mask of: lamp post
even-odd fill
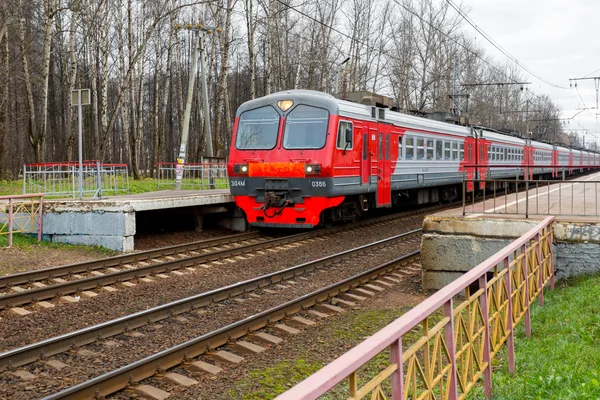
[[[76,89],[71,91],[71,100],[72,106],[77,106],[78,110],[78,140],[79,162],[78,186],[79,198],[81,200],[83,196],[83,169],[82,164],[83,154],[82,131],[82,105],[90,105],[90,89]]]
[[[179,157],[177,158],[175,190],[180,190],[182,185],[183,171],[185,162],[188,138],[189,134],[189,124],[191,113],[191,109],[193,98],[193,91],[197,66],[198,56],[200,57],[201,76],[203,89],[203,98],[205,119],[207,152],[209,157],[213,157],[214,155],[209,106],[208,101],[208,90],[206,80],[206,70],[204,58],[204,35],[211,34],[215,31],[220,33],[222,28],[216,27],[205,27],[201,24],[188,24],[184,26],[179,24],[174,27],[177,30],[185,29],[194,33],[194,43],[188,87],[186,107],[184,117],[181,142],[179,152]]]

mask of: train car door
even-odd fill
[[[369,134],[368,127],[364,126],[362,132],[362,145],[361,168],[361,185],[367,185],[370,183],[371,169],[371,153],[369,147],[370,140],[369,139]]]
[[[391,172],[390,163],[391,125],[382,123],[378,123],[377,135],[377,158],[378,162],[377,175],[377,207],[391,207]]]

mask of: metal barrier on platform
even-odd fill
[[[23,170],[23,193],[43,193],[47,196],[66,197],[78,197],[78,184],[79,164],[75,162],[65,162],[63,163],[51,163],[25,164]],[[104,194],[129,194],[129,177],[127,164],[103,164],[98,161],[85,161],[83,165],[83,183],[82,192],[84,196],[92,196],[99,199]]]
[[[506,342],[508,357],[508,368],[511,373],[515,370],[514,329],[519,323],[524,322],[526,336],[531,334],[530,306],[537,297],[539,305],[543,305],[543,289],[547,284],[554,288],[554,270],[552,251],[554,217],[547,217],[542,222],[493,256],[431,296],[414,308],[322,369],[277,398],[279,400],[316,399],[332,389],[337,390],[354,400],[362,399],[368,396],[372,399],[448,399],[453,400],[463,397],[483,378],[486,397],[492,397],[492,360]],[[372,368],[381,371],[375,377],[363,376],[370,368],[364,368],[372,359],[375,363]],[[376,356],[389,350],[389,362],[382,366],[380,358],[373,360]],[[346,381],[350,390],[340,386]]]
[[[227,172],[227,163],[214,163],[187,163],[183,165],[183,169],[182,190],[225,189],[229,187],[229,182]],[[158,190],[171,190],[175,188],[176,172],[180,166],[176,163],[169,163],[161,162],[157,164],[158,176]]]
[[[0,235],[8,235],[8,247],[11,247],[13,242],[13,233],[17,232],[24,233],[37,231],[39,242],[42,238],[42,222],[43,198],[44,194],[37,193],[35,194],[4,196],[0,196]]]

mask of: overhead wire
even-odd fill
[[[519,61],[492,38],[486,33],[467,15],[451,0],[446,0],[447,3],[470,25],[479,33],[491,44],[498,50],[517,65],[524,70],[539,80],[551,86],[561,89],[569,89],[569,88],[555,84],[545,79],[531,70],[531,69]]]

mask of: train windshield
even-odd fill
[[[275,147],[277,140],[279,123],[280,117],[276,110],[271,106],[266,106],[247,111],[241,114],[238,127],[236,139],[236,148],[241,149],[271,149]]]
[[[321,149],[325,144],[327,133],[329,114],[327,110],[320,108],[304,105],[297,105],[288,115],[286,120],[283,143],[284,148],[289,149]]]

